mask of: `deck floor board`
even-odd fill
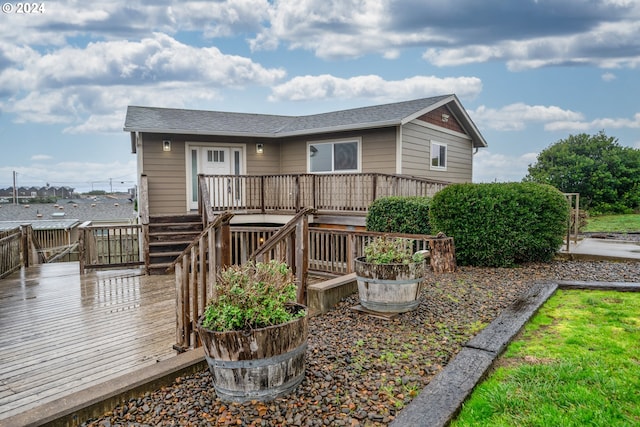
[[[168,358],[176,355],[172,347],[175,342],[175,288],[173,276],[146,276],[138,269],[100,271],[79,275],[79,263],[58,263],[30,267],[0,280],[0,425],[4,419],[21,412]]]

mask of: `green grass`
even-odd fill
[[[488,379],[476,388],[451,426],[640,426],[640,293],[608,291],[558,291],[540,310],[517,340],[511,343]]]
[[[627,215],[606,215],[590,217],[587,221],[587,227],[582,231],[589,232],[615,232],[619,233],[634,232],[640,232],[640,214],[629,214]]]

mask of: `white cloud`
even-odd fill
[[[186,45],[164,34],[157,33],[138,42],[112,41],[89,43],[85,48],[65,47],[42,55],[33,50],[12,48],[8,45],[0,45],[0,54],[11,57],[14,64],[0,72],[0,87],[12,92],[0,105],[2,111],[16,114],[16,122],[55,123],[73,124],[66,131],[75,132],[121,128],[123,120],[100,123],[103,118],[112,119],[116,113],[123,115],[127,104],[148,104],[156,106],[178,106],[219,97],[218,90],[222,88],[240,88],[252,85],[271,85],[286,76],[282,68],[266,68],[246,57],[224,54],[216,47],[200,48]]]
[[[606,82],[612,81],[616,79],[616,75],[610,72],[609,72],[602,74],[602,80]]]
[[[474,122],[484,127],[501,131],[513,131],[525,129],[527,123],[538,122],[550,122],[582,120],[583,116],[581,113],[562,109],[556,106],[544,106],[536,105],[532,106],[521,103],[517,103],[508,105],[499,109],[494,109],[481,106],[474,110],[468,111]]]
[[[634,129],[640,128],[640,113],[636,113],[631,119],[621,118],[602,118],[593,120],[589,122],[581,121],[558,121],[549,123],[545,125],[545,130],[552,131],[577,131],[617,129],[627,128]]]
[[[271,12],[270,26],[266,27],[250,41],[252,50],[273,49],[285,41],[290,49],[303,49],[313,51],[318,57],[326,59],[349,58],[359,57],[369,53],[380,54],[386,58],[396,58],[400,48],[435,42],[441,43],[450,40],[446,35],[434,28],[426,27],[416,31],[395,30],[391,28],[392,15],[390,9],[392,2],[385,0],[301,0],[296,2],[290,1],[276,2]]]
[[[52,159],[52,156],[44,154],[41,154],[37,155],[33,155],[31,158],[32,161],[44,161]]]
[[[538,153],[528,153],[518,156],[512,156],[501,154],[494,154],[487,150],[481,149],[473,158],[473,182],[519,182],[527,175],[529,165],[535,163]]]
[[[509,70],[516,71],[565,64],[593,65],[603,68],[619,68],[623,67],[636,68],[640,65],[640,55],[629,55],[629,51],[637,51],[640,28],[640,21],[632,20],[626,22],[604,23],[586,32],[559,36],[538,37],[520,40],[505,40],[489,45],[482,44],[439,48],[428,48],[422,57],[432,64],[440,67],[456,66],[493,61],[505,61]]]
[[[296,101],[303,100],[336,98],[345,99],[364,97],[376,100],[380,102],[432,96],[447,93],[455,93],[460,97],[474,97],[482,91],[482,83],[480,79],[473,77],[440,78],[433,76],[418,76],[396,81],[388,81],[377,75],[358,76],[346,79],[328,75],[308,76],[294,78],[273,88],[269,100],[292,100]]]

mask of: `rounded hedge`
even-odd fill
[[[431,234],[431,229],[429,219],[429,209],[432,198],[413,196],[408,197],[393,196],[389,197],[385,197],[375,200],[369,207],[366,219],[366,228],[370,231],[417,234]]]
[[[430,219],[433,231],[442,231],[448,236],[454,237],[457,262],[461,265],[500,267],[506,267],[529,262],[550,262],[562,244],[567,228],[569,205],[563,194],[551,185],[528,183],[508,183],[468,184],[454,184],[446,187],[434,196],[430,209]]]

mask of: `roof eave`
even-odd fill
[[[368,123],[353,124],[338,126],[333,126],[318,128],[290,131],[267,133],[255,133],[243,132],[221,131],[217,132],[213,131],[204,131],[181,129],[142,128],[126,127],[122,128],[126,132],[135,132],[165,134],[174,134],[224,136],[259,137],[260,138],[278,138],[298,136],[311,135],[320,133],[339,132],[354,130],[368,129],[384,127],[397,126],[401,124],[401,120],[387,120]]]

